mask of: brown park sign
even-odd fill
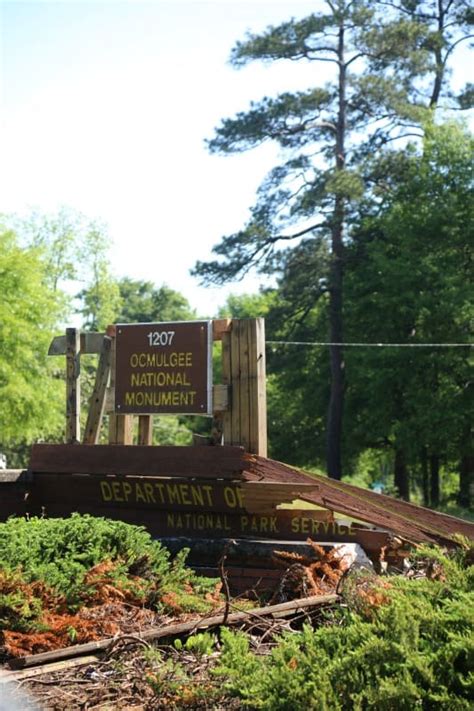
[[[211,358],[212,326],[210,321],[172,322],[150,324],[116,325],[116,336],[115,412],[123,414],[212,414],[212,362]]]

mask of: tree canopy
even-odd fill
[[[21,247],[14,231],[0,227],[0,290],[2,295],[0,305],[0,448],[10,448],[13,443],[54,435],[61,421],[64,390],[47,356],[48,346],[64,313],[64,297],[51,285],[47,266],[41,249],[32,247]]]
[[[173,321],[184,321],[196,319],[196,312],[191,307],[186,298],[176,291],[164,285],[157,287],[151,282],[124,277],[118,281],[118,286],[122,303],[120,312],[117,317],[117,322],[130,323]]]

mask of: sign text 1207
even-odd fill
[[[150,346],[168,346],[172,345],[173,339],[176,331],[152,331],[147,334],[148,341]]]

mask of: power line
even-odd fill
[[[310,346],[330,346],[366,348],[470,348],[474,347],[474,343],[367,343],[349,342],[345,343],[329,342],[314,342],[292,341],[266,341],[266,344],[271,345]]]

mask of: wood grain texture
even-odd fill
[[[103,336],[102,345],[96,374],[95,385],[90,400],[88,415],[85,427],[83,442],[85,444],[97,444],[99,440],[101,427],[105,408],[106,392],[110,376],[111,366],[112,339],[107,336]]]
[[[111,413],[109,415],[109,441],[110,445],[130,445],[133,441],[133,416],[129,415],[118,415]],[[112,341],[111,348],[110,390],[115,394],[116,376],[116,344],[115,327],[112,326],[107,328],[107,333],[111,338]]]
[[[222,420],[223,430],[223,439],[224,443],[229,445],[233,443],[232,432],[232,418],[233,396],[233,390],[231,386],[232,379],[231,356],[231,339],[230,332],[226,332],[222,334],[222,353],[221,357],[222,367],[222,384],[227,387],[228,393],[228,407],[224,412]]]
[[[258,483],[240,484],[229,480],[180,478],[73,474],[58,474],[36,472],[23,480],[24,485],[23,492],[28,492],[28,511],[33,515],[38,515],[50,505],[63,506],[65,511],[69,511],[71,496],[73,492],[72,506],[81,506],[85,510],[104,505],[113,508],[124,508],[201,513],[205,512],[241,514],[251,513],[274,514],[278,505],[291,502],[306,491],[313,489],[312,485],[298,485]],[[315,520],[328,521],[334,520],[332,512],[325,510],[314,510],[310,513]],[[0,493],[7,488],[1,487]]]
[[[66,329],[66,436],[66,442],[71,444],[80,441],[80,333],[78,329],[72,328]]]
[[[319,475],[306,473],[279,462],[254,456],[249,462],[243,477],[248,480],[291,482],[313,481],[319,485],[318,490],[301,497],[308,501],[390,531],[410,541],[417,542],[437,542],[443,544],[452,544],[452,536],[457,533],[467,536],[470,540],[474,540],[474,524],[466,521],[397,499]]]
[[[222,340],[223,334],[229,332],[231,328],[231,319],[214,319],[212,322],[212,330],[213,340],[216,341]]]
[[[234,319],[232,323],[232,329],[230,333],[230,356],[231,378],[231,439],[229,444],[242,444],[241,417],[241,380],[240,357],[240,320]]]
[[[249,344],[249,401],[250,439],[248,451],[266,457],[267,453],[267,415],[266,392],[266,364],[265,341],[265,327],[263,317],[250,321],[248,334]]]
[[[80,350],[82,354],[93,354],[100,353],[104,333],[90,332],[80,332]],[[53,338],[49,348],[48,355],[66,355],[67,347],[67,337],[64,335]]]
[[[174,447],[170,446],[154,447],[135,445],[57,445],[37,444],[32,447],[30,470],[34,472],[104,474],[138,475],[147,476],[180,476],[232,478],[238,478],[245,464],[242,448],[236,447],[202,447],[198,449],[191,447]]]
[[[138,445],[151,446],[153,442],[153,415],[140,415],[138,418]]]
[[[240,442],[246,451],[251,451],[250,445],[251,441],[250,426],[251,428],[250,407],[250,362],[251,358],[250,349],[250,321],[247,319],[240,319],[238,326],[239,372],[240,370],[239,387],[240,429]]]

